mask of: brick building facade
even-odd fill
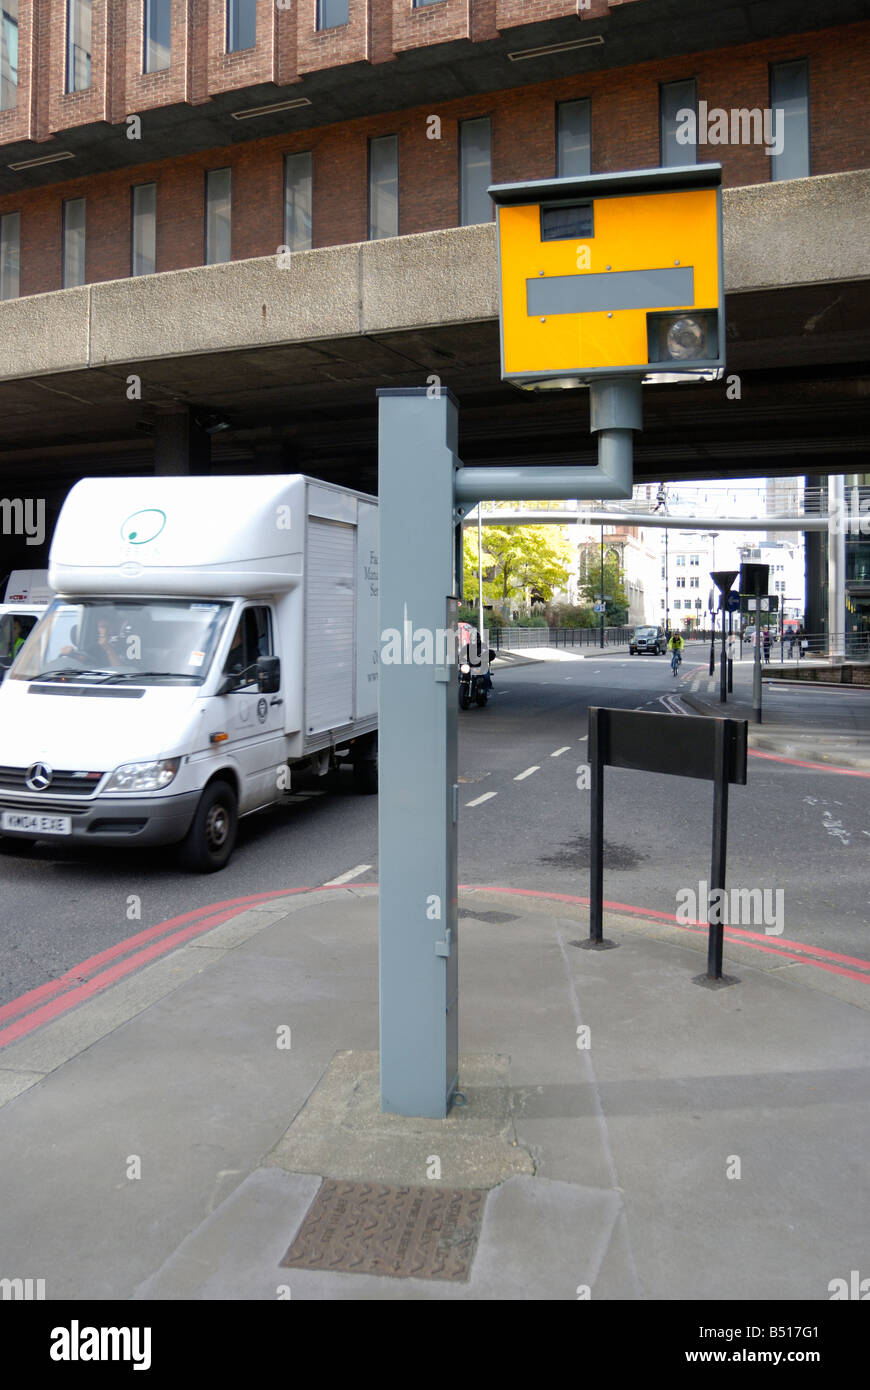
[[[349,0],[349,23],[318,31],[317,0],[296,0],[287,8],[256,0],[256,44],[239,52],[227,52],[226,0],[172,0],[169,67],[143,74],[143,0],[108,0],[93,5],[89,88],[66,92],[66,5],[63,0],[19,0],[17,101],[0,114],[0,162],[8,165],[0,196],[0,216],[18,213],[19,296],[37,294],[63,287],[63,208],[68,200],[85,199],[84,283],[116,279],[131,275],[131,189],[144,183],[156,185],[156,271],[198,266],[205,262],[206,172],[231,170],[231,260],[274,254],[284,243],[284,156],[310,151],[312,174],[311,246],[324,247],[365,240],[369,234],[369,141],[381,136],[397,136],[399,234],[455,227],[461,223],[459,124],[485,116],[491,124],[491,179],[497,183],[556,175],[558,103],[588,100],[591,173],[659,164],[661,84],[695,79],[697,99],[712,108],[765,108],[771,104],[770,65],[804,61],[808,71],[809,173],[816,176],[870,166],[870,138],[866,121],[849,118],[870,104],[870,23],[847,24],[610,68],[603,46],[596,67],[545,81],[533,81],[535,61],[512,64],[515,86],[473,91],[435,102],[397,106],[393,78],[403,54],[431,46],[448,65],[452,49],[467,62],[505,31],[540,36],[550,22],[572,16],[577,37],[615,8],[604,0],[441,0],[415,7],[407,0]],[[186,148],[185,121],[195,130],[198,114],[229,93],[238,95],[240,107],[304,99],[311,75],[327,73],[339,87],[362,67],[378,70],[378,111],[321,124],[318,100],[286,111],[286,133],[259,137],[256,119],[234,121],[233,142]],[[697,158],[721,160],[726,187],[769,182],[773,163],[761,143],[698,147]],[[172,109],[178,114],[170,156],[151,159],[148,114]],[[38,170],[56,180],[33,188],[27,170],[8,167],[48,156],[72,155]],[[96,150],[110,156],[111,170],[93,168]],[[639,10],[657,10],[656,0],[624,0]],[[91,171],[70,178],[85,161]]]

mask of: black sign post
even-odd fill
[[[732,656],[733,644],[733,613],[740,610],[740,597],[739,592],[732,590],[723,596],[724,604],[728,614],[728,652],[727,667],[728,671],[727,682],[728,693],[733,693],[733,660]]]
[[[591,782],[590,883],[590,936],[584,947],[604,950],[616,944],[603,938],[604,768],[608,766],[709,780],[714,782],[713,832],[710,883],[707,910],[709,928],[707,974],[696,978],[696,983],[717,987],[736,982],[722,974],[724,924],[722,910],[725,894],[727,842],[728,790],[730,784],[745,785],[747,780],[747,721],[668,715],[594,707],[589,708],[588,740]]]
[[[745,563],[741,566],[739,588],[741,596],[750,596],[755,598],[755,629],[753,683],[753,719],[755,723],[762,723],[761,637],[760,624],[761,605],[760,598],[768,595],[769,565],[754,563]]]
[[[719,571],[710,573],[713,580],[720,592],[720,599],[719,606],[722,616],[722,646],[720,658],[720,703],[726,703],[728,686],[727,675],[726,640],[725,624],[726,606],[726,597],[737,575],[738,571]]]

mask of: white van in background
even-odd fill
[[[3,602],[0,606],[0,682],[4,678],[16,655],[45,611],[55,593],[48,584],[48,570],[18,570],[10,573],[7,583]]]
[[[49,576],[58,593],[0,688],[0,836],[113,846],[179,843],[183,864],[202,873],[222,868],[232,853],[239,818],[283,799],[293,769],[325,773],[344,761],[352,763],[358,789],[373,792],[377,786],[378,611],[377,501],[362,493],[296,476],[92,478],[77,483],[63,505],[51,547]]]

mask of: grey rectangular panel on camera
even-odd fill
[[[607,273],[578,274],[527,279],[527,312],[530,316],[640,309],[675,308],[694,305],[694,267],[680,267]]]

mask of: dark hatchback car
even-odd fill
[[[663,628],[649,625],[636,627],[630,639],[629,646],[630,654],[637,654],[650,651],[654,654],[664,654],[667,646],[667,639]]]

